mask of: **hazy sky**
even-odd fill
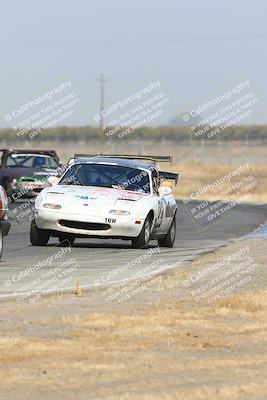
[[[4,115],[29,100],[50,90],[61,82],[70,80],[75,91],[80,96],[80,103],[73,115],[67,120],[67,124],[86,125],[95,123],[93,117],[99,107],[99,84],[96,79],[102,71],[109,80],[106,86],[106,105],[112,104],[139,90],[153,81],[160,81],[162,89],[169,98],[169,102],[162,116],[156,123],[167,123],[179,113],[184,112],[215,96],[223,93],[242,81],[249,80],[250,86],[258,98],[258,102],[248,123],[267,123],[267,101],[266,78],[267,53],[266,0],[226,0],[222,1],[206,0],[193,0],[189,1],[171,0],[160,1],[152,0],[108,0],[104,1],[80,0],[14,0],[9,2],[1,1],[0,48],[1,59],[0,68],[0,126],[6,126]]]

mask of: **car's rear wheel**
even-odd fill
[[[141,231],[138,237],[133,239],[132,240],[132,247],[137,249],[140,248],[144,248],[148,245],[151,233],[151,221],[149,217],[147,217],[144,223]]]
[[[60,246],[65,247],[73,246],[75,240],[75,236],[73,235],[66,235],[62,234],[64,235],[60,235],[58,239],[59,239],[59,242]]]
[[[30,241],[33,246],[46,246],[48,242],[50,237],[49,233],[45,230],[38,228],[36,224],[35,220],[32,220],[31,224],[30,237]]]
[[[3,233],[1,223],[0,225],[0,260],[1,260],[3,249]]]
[[[170,227],[167,234],[161,239],[158,240],[158,243],[160,247],[169,247],[169,248],[173,247],[175,241],[176,233],[176,217],[174,216]]]

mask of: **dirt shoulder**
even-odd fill
[[[26,304],[18,305],[15,300],[1,303],[0,342],[0,361],[1,399],[122,399],[232,399],[263,399],[266,395],[267,356],[266,352],[267,322],[267,283],[266,260],[267,238],[238,241],[216,251],[202,256],[190,264],[185,264],[175,270],[139,283],[122,288],[115,287],[108,290],[83,293],[79,296],[72,294],[65,294],[48,297],[34,305]]]

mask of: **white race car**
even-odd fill
[[[170,157],[134,156],[101,156],[75,155],[67,170],[61,178],[53,177],[48,178],[52,186],[42,190],[36,199],[34,217],[32,221],[30,236],[31,244],[37,246],[45,246],[48,242],[50,237],[58,237],[60,242],[73,245],[75,238],[110,238],[131,240],[134,248],[145,248],[151,239],[157,239],[160,246],[172,247],[175,241],[177,204],[171,190],[169,179],[175,180],[177,184],[178,174],[158,171],[156,161],[170,161]]]

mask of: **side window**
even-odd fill
[[[156,195],[158,195],[159,181],[160,178],[157,170],[155,169],[153,169],[152,172],[152,177],[153,189],[153,193]]]
[[[53,168],[53,163],[52,158],[47,157],[46,160],[46,162],[45,167],[49,168]]]

